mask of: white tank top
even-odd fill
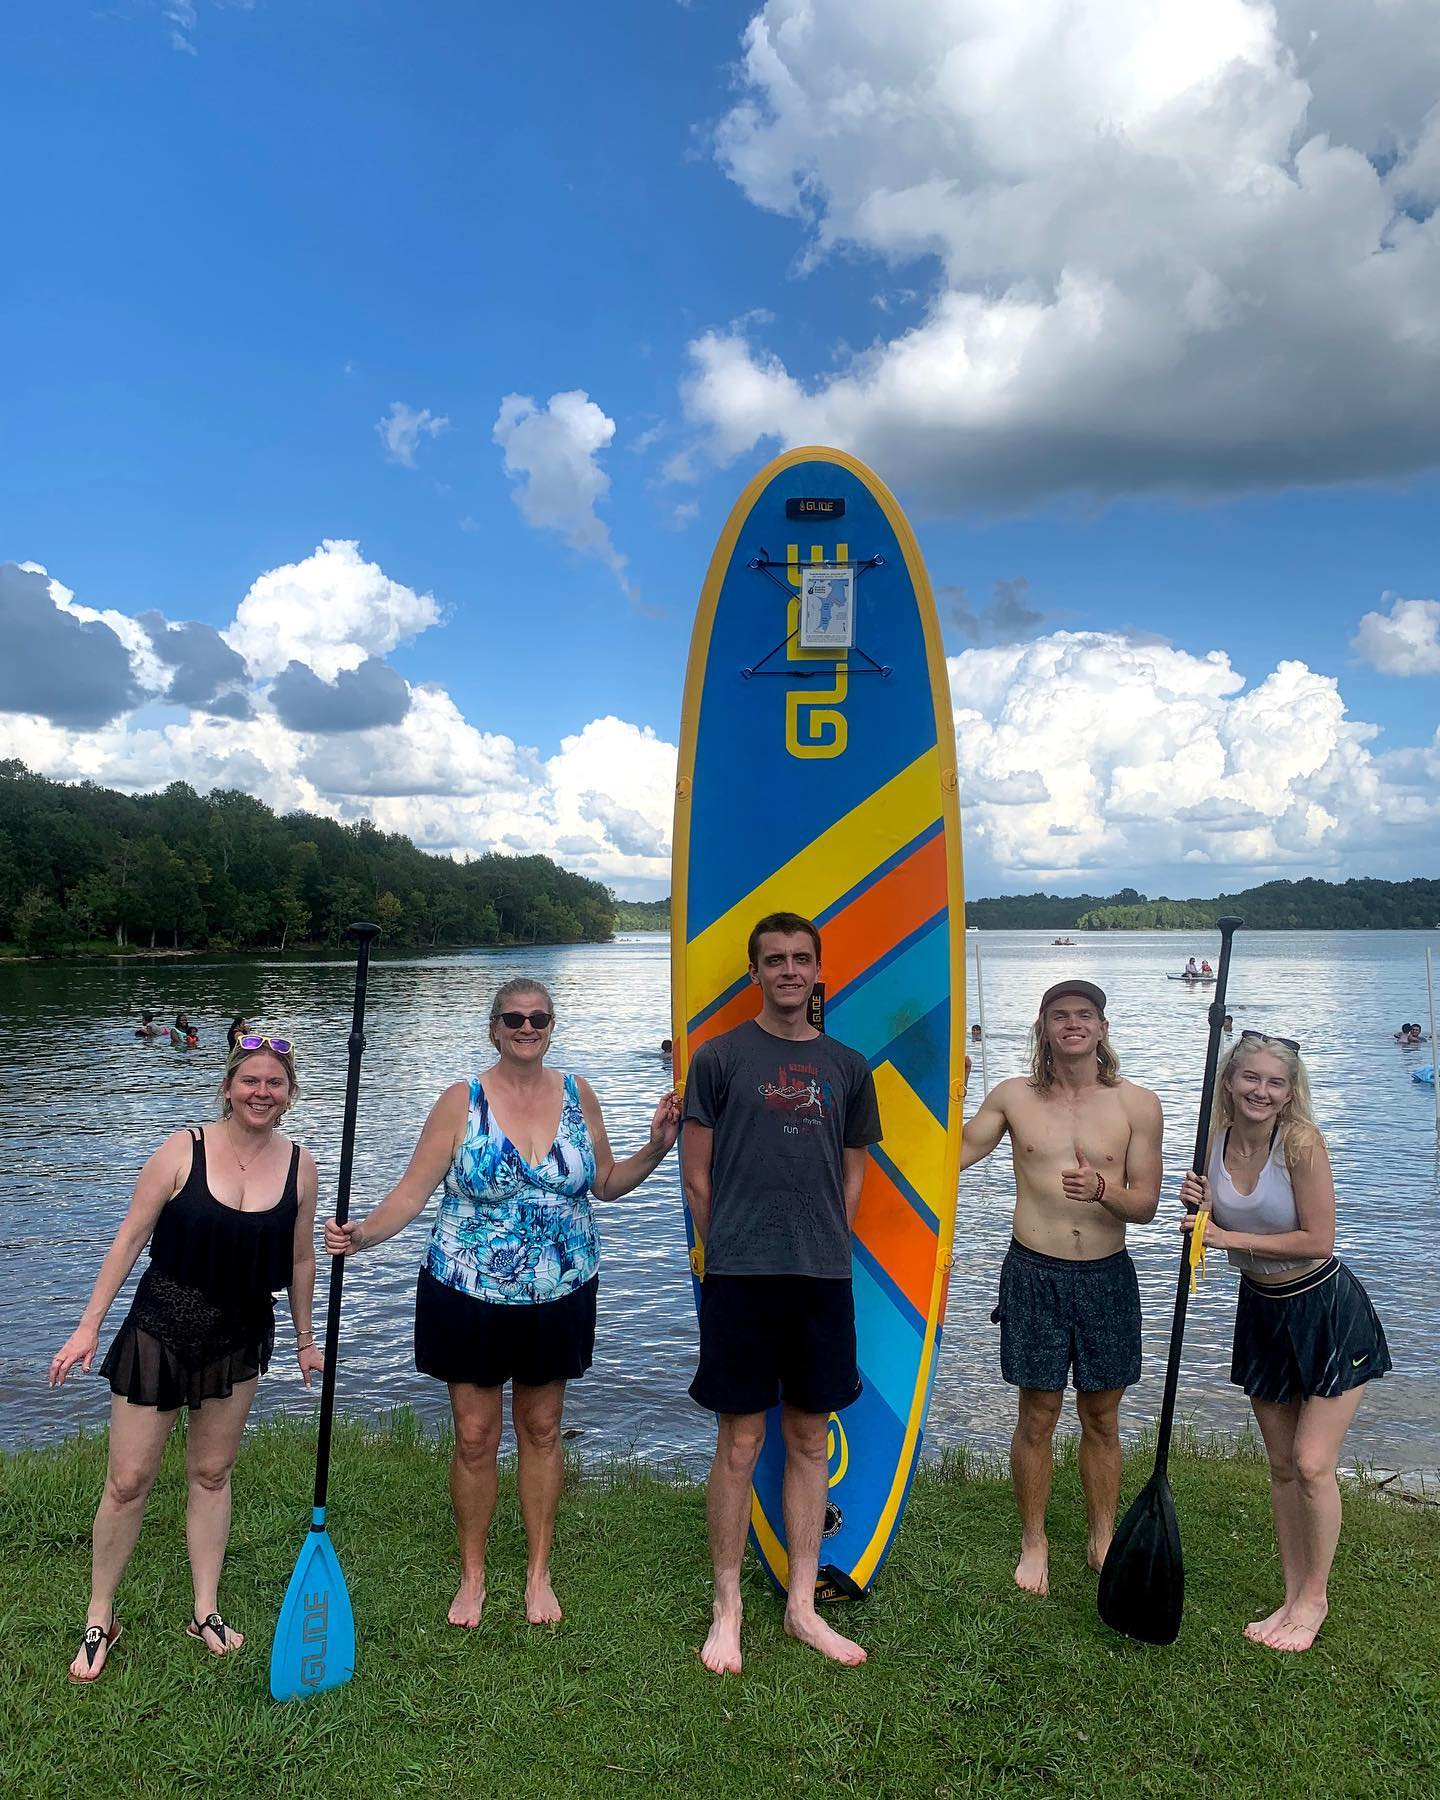
[[[1224,1152],[1230,1134],[1228,1128],[1211,1150],[1209,1174],[1213,1218],[1222,1229],[1261,1235],[1281,1234],[1301,1229],[1291,1180],[1277,1131],[1272,1137],[1270,1153],[1251,1194],[1240,1194],[1224,1166]],[[1251,1251],[1231,1249],[1227,1253],[1230,1264],[1248,1273],[1273,1276],[1314,1265],[1315,1257],[1279,1258]]]

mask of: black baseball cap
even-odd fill
[[[1043,1017],[1049,1006],[1057,999],[1066,995],[1078,995],[1090,1001],[1104,1018],[1106,1007],[1106,995],[1098,985],[1082,979],[1060,981],[1046,990],[1039,1004],[1039,1016]]]

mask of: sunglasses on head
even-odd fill
[[[291,1054],[294,1048],[292,1041],[283,1037],[264,1035],[242,1035],[236,1039],[236,1047],[249,1052],[268,1048],[282,1057]]]
[[[553,1020],[553,1014],[548,1011],[531,1011],[533,1012],[505,1011],[498,1015],[501,1023],[509,1030],[518,1030],[527,1023],[538,1032],[548,1028]]]
[[[1302,1046],[1298,1041],[1288,1037],[1265,1033],[1252,1029],[1244,1029],[1240,1035],[1242,1040],[1249,1039],[1268,1044],[1273,1043],[1281,1045],[1298,1055]]]

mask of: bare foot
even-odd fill
[[[69,1667],[69,1677],[73,1682],[86,1683],[98,1679],[107,1665],[109,1650],[122,1634],[122,1628],[113,1617],[108,1629],[102,1624],[87,1625],[79,1651]]]
[[[196,1617],[185,1627],[186,1635],[201,1642],[212,1655],[221,1656],[232,1654],[240,1649],[245,1641],[245,1636],[221,1620],[218,1614],[210,1613],[202,1622]],[[216,1628],[218,1620],[220,1630]]]
[[[1087,1551],[1087,1563],[1091,1570],[1098,1574],[1102,1571],[1108,1550],[1113,1537],[1113,1532],[1109,1532],[1102,1538],[1093,1534],[1089,1539]]]
[[[1291,1603],[1287,1601],[1266,1617],[1247,1624],[1243,1633],[1250,1641],[1262,1644],[1268,1644],[1273,1634],[1287,1622]]]
[[[480,1625],[486,1593],[483,1576],[477,1580],[463,1579],[447,1614],[448,1623],[463,1628],[472,1629]]]
[[[733,1613],[721,1611],[718,1605],[715,1609],[712,1625],[700,1653],[702,1664],[712,1672],[719,1674],[740,1674],[742,1667],[740,1640],[742,1615],[738,1606]]]
[[[795,1615],[787,1610],[784,1626],[787,1633],[829,1659],[846,1666],[857,1666],[866,1661],[867,1653],[860,1645],[838,1633],[820,1618],[813,1610]]]
[[[1268,1647],[1284,1652],[1303,1652],[1311,1647],[1328,1614],[1328,1606],[1324,1601],[1318,1604],[1297,1602],[1289,1609],[1285,1620],[1264,1640]]]
[[[1043,1538],[1035,1544],[1026,1546],[1022,1541],[1022,1553],[1016,1568],[1014,1578],[1016,1585],[1025,1591],[1043,1597],[1048,1596],[1048,1540]]]
[[[548,1572],[539,1576],[527,1578],[525,1593],[526,1616],[529,1623],[535,1625],[559,1623],[563,1617],[563,1612],[553,1590]]]

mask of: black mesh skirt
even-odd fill
[[[100,1368],[113,1392],[133,1404],[151,1406],[163,1411],[198,1407],[207,1399],[228,1398],[236,1385],[258,1377],[269,1365],[274,1343],[274,1307],[268,1299],[243,1321],[215,1306],[201,1290],[169,1278],[152,1264],[142,1277],[129,1313],[118,1331]]]

